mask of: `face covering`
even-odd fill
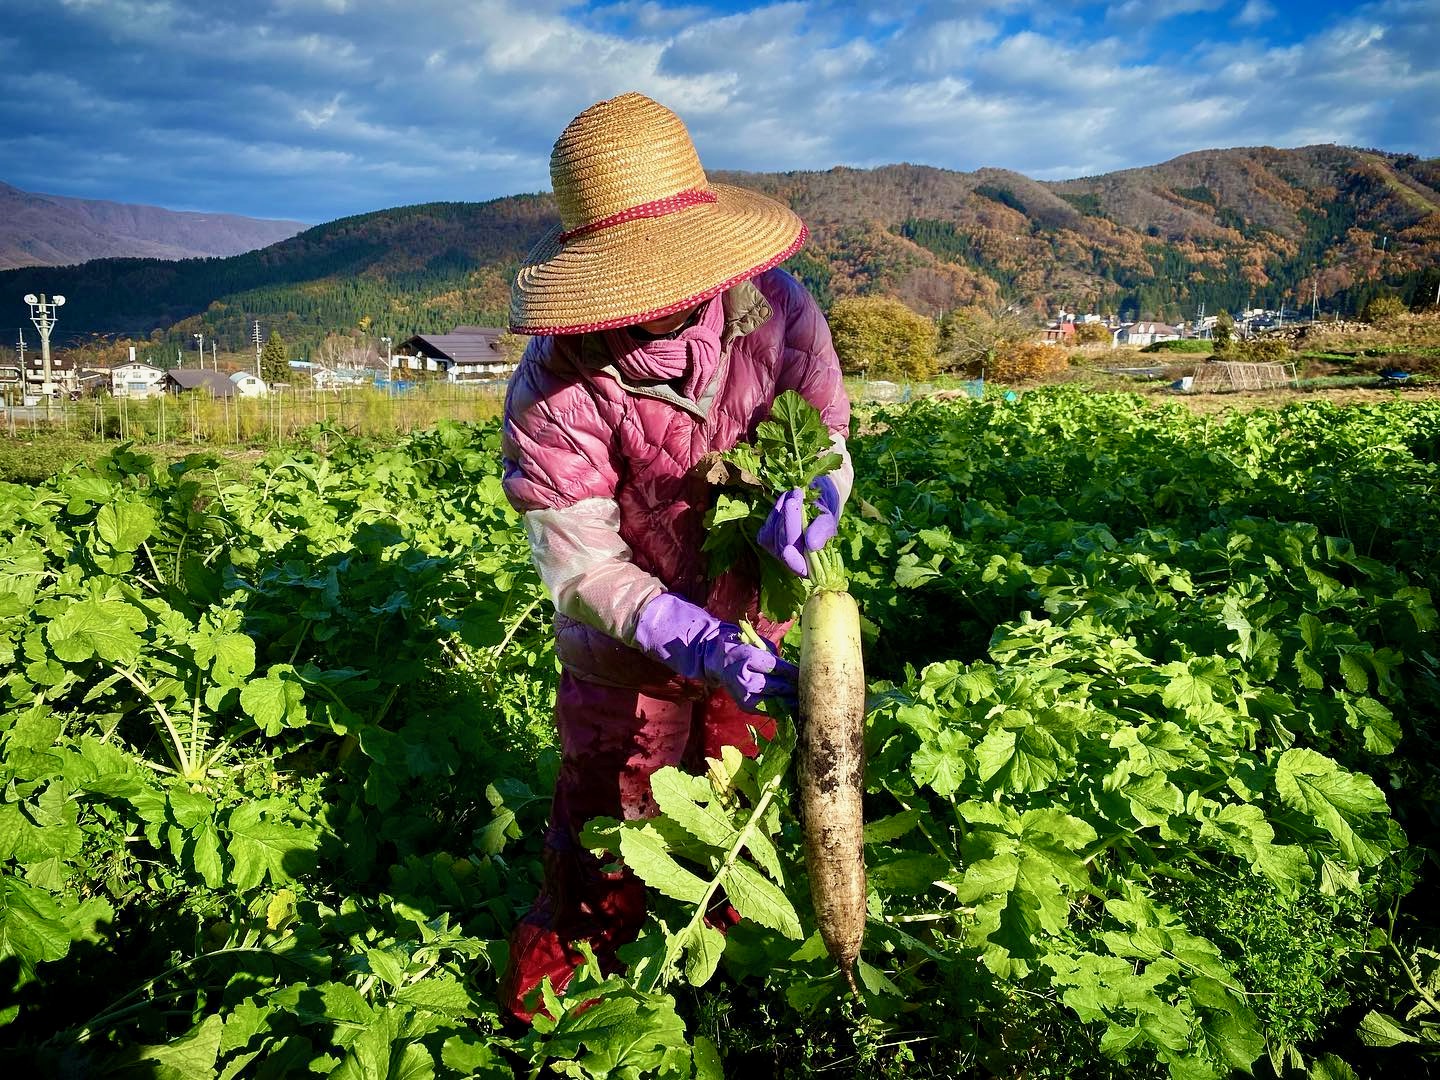
[[[604,331],[603,336],[616,366],[627,379],[636,382],[649,382],[683,380],[680,391],[692,401],[707,386],[718,364],[720,352],[720,334],[723,324],[723,306],[718,296],[705,303],[696,321],[673,338],[637,339],[626,328]]]

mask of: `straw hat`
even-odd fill
[[[553,147],[549,170],[562,222],[536,245],[517,274],[511,293],[510,321],[513,332],[532,335],[581,333],[652,321],[694,305],[782,262],[801,247],[808,230],[790,208],[748,189],[708,182],[684,123],[670,110],[639,93],[628,93],[587,108],[568,125]]]

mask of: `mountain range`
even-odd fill
[[[172,211],[155,207],[30,193],[0,182],[0,270],[32,266],[60,266],[113,257],[145,257],[170,260],[204,256],[228,256],[263,247],[295,235],[308,227],[302,222],[252,219],[235,215]]]
[[[1322,144],[1298,149],[1244,148],[1195,152],[1154,166],[1058,182],[1040,182],[1000,168],[961,172],[911,165],[780,173],[712,173],[712,178],[757,189],[791,205],[812,228],[812,240],[786,264],[826,306],[846,294],[894,295],[925,315],[1002,298],[1050,311],[1060,308],[1173,319],[1207,310],[1286,304],[1349,312],[1382,290],[1413,299],[1434,295],[1440,270],[1440,160]],[[558,219],[550,196],[530,194],[477,203],[432,203],[379,211],[323,224],[254,252],[201,260],[103,259],[67,268],[36,268],[0,273],[0,326],[21,324],[24,313],[14,302],[26,291],[62,292],[69,298],[60,329],[71,337],[102,333],[183,345],[195,331],[234,349],[247,340],[253,322],[309,345],[336,331],[391,336],[446,330],[459,323],[504,324],[509,281],[530,244]]]

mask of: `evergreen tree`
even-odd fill
[[[261,377],[268,385],[290,382],[290,372],[285,343],[279,332],[275,331],[269,335],[261,355]]]
[[[1213,353],[1217,356],[1226,356],[1230,351],[1234,336],[1234,320],[1227,311],[1222,311],[1217,317],[1216,323],[1213,331]]]

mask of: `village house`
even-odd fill
[[[444,373],[449,363],[449,359],[426,354],[413,338],[404,343],[404,348],[410,351],[398,351],[392,356],[391,364],[395,378],[399,379],[427,372],[437,374]]]
[[[229,375],[230,381],[234,384],[236,393],[242,397],[253,397],[265,395],[268,391],[265,382],[255,375],[242,371],[236,371]]]
[[[80,390],[80,371],[78,365],[72,360],[64,357],[52,356],[50,363],[52,389],[55,394],[62,397],[78,397]],[[26,394],[39,395],[43,393],[45,377],[43,356],[39,354],[31,354],[26,356],[24,376]]]
[[[1041,330],[1038,339],[1041,343],[1048,344],[1071,345],[1075,343],[1076,326],[1073,322],[1066,321],[1052,324]]]
[[[428,334],[416,335],[401,343],[393,359],[395,368],[416,372],[423,371],[442,373],[451,383],[506,379],[515,368],[500,349],[500,341],[505,331],[499,328],[462,325],[445,334]]]
[[[1255,331],[1284,325],[1286,316],[1293,322],[1296,316],[1294,311],[1275,310],[1271,309],[1251,308],[1243,311],[1237,321],[1237,327],[1244,333],[1251,333]]]
[[[1130,345],[1145,346],[1160,341],[1177,340],[1182,336],[1179,329],[1167,324],[1150,321],[1139,321],[1121,328],[1115,335],[1116,345]]]
[[[113,398],[147,398],[159,396],[165,392],[165,373],[163,369],[144,362],[131,361],[109,369],[109,389]]]
[[[212,370],[186,369],[172,369],[166,373],[165,388],[167,392],[178,393],[193,391],[207,392],[214,397],[235,397],[238,392],[237,385],[224,375]]]

